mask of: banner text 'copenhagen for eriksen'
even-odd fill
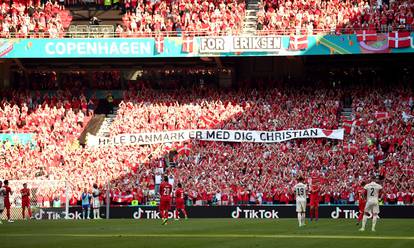
[[[112,137],[100,137],[92,135],[88,135],[87,140],[87,146],[111,146],[134,145],[140,145],[166,143],[176,142],[180,142],[192,139],[206,141],[235,142],[275,143],[300,138],[325,138],[342,140],[344,135],[344,129],[329,130],[317,128],[309,128],[311,129],[297,130],[267,131],[237,130],[221,130],[217,129],[199,130],[184,130],[160,132],[135,134],[122,134]]]

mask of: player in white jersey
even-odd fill
[[[306,192],[307,186],[303,183],[304,179],[301,177],[299,177],[298,182],[294,187],[294,189],[296,197],[296,208],[299,227],[301,227],[305,225],[306,202],[306,198],[307,198]]]
[[[371,182],[364,186],[364,188],[367,192],[367,200],[366,205],[364,210],[364,214],[362,222],[362,227],[358,230],[363,231],[365,231],[365,228],[366,224],[369,214],[372,214],[372,231],[375,231],[375,227],[377,222],[379,212],[379,207],[378,200],[379,192],[382,188],[383,187],[374,181]]]
[[[2,217],[5,205],[4,204],[4,196],[6,195],[6,191],[4,187],[3,189],[2,181],[0,181],[0,224],[2,224],[2,222],[1,217]]]
[[[93,186],[92,195],[93,199],[92,201],[93,213],[94,219],[100,219],[100,201],[99,196],[100,198],[100,192],[98,188],[97,184],[94,184]]]

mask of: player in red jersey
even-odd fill
[[[6,194],[5,192],[6,192],[5,188],[3,188],[3,184],[1,180],[0,181],[0,224],[4,224],[2,223],[2,219],[4,208],[4,198]]]
[[[366,191],[363,187],[359,187],[357,191],[358,198],[358,206],[359,210],[358,217],[357,225],[359,225],[361,222],[363,218],[366,204]],[[361,185],[365,185],[364,181]]]
[[[318,184],[314,183],[311,188],[310,193],[310,221],[312,221],[314,217],[316,221],[318,220],[318,216],[319,200],[320,199],[319,194],[320,189]]]
[[[159,209],[162,220],[162,225],[166,225],[168,220],[168,213],[170,209],[171,202],[172,186],[172,185],[168,183],[168,176],[164,176],[164,181],[161,183],[159,192],[161,196],[160,201]]]
[[[186,220],[187,219],[188,219],[187,213],[185,209],[184,198],[184,191],[182,187],[181,183],[178,183],[178,187],[176,191],[175,190],[176,204],[176,208],[175,212],[176,220],[180,219],[179,218],[179,209],[184,215]]]
[[[5,194],[4,197],[4,206],[5,204],[7,218],[9,223],[10,223],[14,222],[11,220],[10,213],[11,204],[10,203],[10,195],[11,195],[14,193],[10,190],[12,189],[8,186],[9,184],[8,180],[5,180],[4,183]]]
[[[33,217],[32,216],[30,204],[30,191],[27,187],[27,185],[25,182],[23,185],[23,189],[21,189],[22,205],[22,216],[24,220],[25,218],[25,210],[27,207],[27,210],[29,218]]]

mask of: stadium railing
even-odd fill
[[[55,34],[50,34],[46,32],[32,32],[25,35],[18,33],[0,33],[0,38],[143,38],[160,37],[158,36],[167,37],[198,36],[224,36],[239,35],[241,36],[246,35],[239,32],[221,32],[195,31],[173,31],[151,32],[136,33],[122,32],[120,33],[115,31],[114,26],[110,25],[101,25],[97,26],[85,25],[77,25],[79,26],[69,28],[67,32]],[[286,29],[282,30],[258,30],[252,34],[248,34],[248,36],[257,35],[257,36],[284,35],[338,35],[345,34],[343,35],[354,34],[359,31],[368,30],[366,29],[343,29],[339,30],[325,29],[316,29],[312,31],[312,33],[294,29]],[[392,30],[375,30],[379,33],[386,33],[394,31],[413,31],[410,29],[394,29]]]

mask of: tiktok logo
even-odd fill
[[[236,211],[233,211],[231,215],[233,219],[234,218],[239,218],[240,214],[242,211],[242,209],[238,207],[237,206]]]
[[[341,213],[343,213],[343,217],[346,219],[357,219],[359,214],[363,214],[364,213],[359,213],[359,211],[346,209],[341,209],[338,207],[336,207],[336,210],[331,213],[331,218],[336,219],[340,218],[342,216]],[[372,216],[371,212],[368,216],[368,218],[371,218]]]
[[[133,213],[133,219],[161,219],[160,212],[156,210],[144,210],[140,208],[138,208],[138,210],[134,212]],[[175,218],[177,217],[174,212],[168,212],[168,218]]]
[[[244,210],[238,207],[237,206],[236,210],[231,213],[232,218],[237,218],[256,219],[277,219],[279,218],[278,213],[278,211],[272,210],[270,211],[262,209],[258,210],[250,209],[246,209]]]
[[[136,219],[141,219],[142,214],[145,212],[145,211],[140,208],[139,207],[138,211],[134,212],[133,214],[133,218]]]

